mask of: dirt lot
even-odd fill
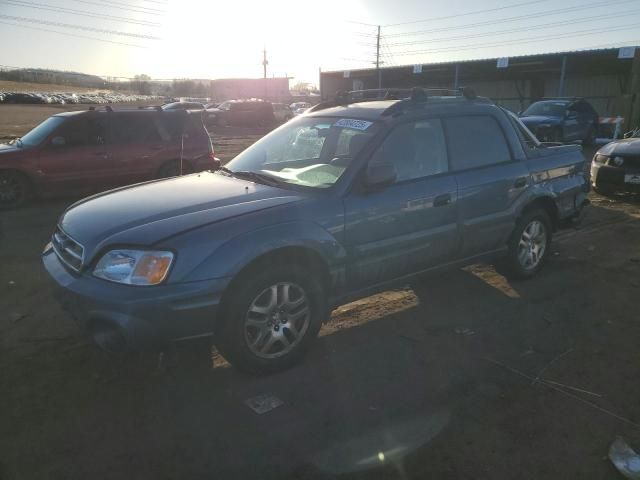
[[[551,259],[537,279],[512,284],[489,267],[482,265],[423,280],[403,289],[386,292],[336,309],[307,360],[298,368],[266,378],[253,378],[234,371],[204,343],[182,345],[170,356],[145,354],[113,358],[84,339],[54,301],[38,256],[67,201],[40,203],[0,216],[0,479],[168,479],[253,478],[257,479],[396,478],[524,479],[557,478],[620,479],[606,457],[609,444],[620,434],[640,450],[639,324],[636,304],[640,289],[640,202],[633,198],[605,199],[594,195],[591,210],[581,229],[562,231],[556,236]],[[259,416],[243,402],[262,394],[276,395],[284,404]],[[229,159],[240,146],[255,137],[255,131],[221,149]]]

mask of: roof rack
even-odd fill
[[[311,108],[308,112],[314,112],[337,106],[345,106],[352,103],[357,103],[386,100],[401,100],[387,108],[383,114],[387,115],[400,110],[409,103],[414,104],[428,101],[429,96],[450,97],[463,97],[468,100],[475,100],[477,96],[472,88],[468,87],[462,87],[457,89],[413,87],[415,88],[390,88],[357,90],[345,92],[338,92],[333,100],[320,103]]]
[[[569,96],[565,97],[542,97],[541,100],[558,100],[573,101],[584,100],[584,97],[572,96]]]

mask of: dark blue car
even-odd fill
[[[307,351],[330,311],[340,304],[405,282],[417,275],[499,257],[514,277],[528,278],[536,274],[549,254],[552,232],[579,213],[590,190],[579,145],[546,147],[538,142],[513,114],[469,92],[466,96],[427,97],[416,92],[410,99],[352,102],[345,100],[321,105],[268,134],[220,170],[144,183],[107,192],[76,203],[64,212],[43,255],[44,265],[55,282],[60,302],[100,346],[110,350],[136,349],[211,334],[217,347],[234,366],[252,372],[271,372],[291,366]]]
[[[595,145],[598,123],[598,115],[594,108],[584,99],[573,98],[571,99],[548,99],[536,102],[529,106],[520,116],[521,121],[535,134],[538,139],[544,142],[569,142],[580,141],[586,145]]]

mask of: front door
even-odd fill
[[[43,179],[46,190],[58,194],[80,194],[98,190],[102,187],[104,178],[110,170],[111,153],[108,146],[106,118],[84,114],[67,120],[47,139],[38,161],[39,172]]]
[[[466,258],[496,250],[505,245],[507,239],[515,224],[515,201],[526,189],[530,182],[528,170],[525,163],[514,159],[506,140],[503,129],[510,127],[506,119],[498,119],[490,115],[476,115],[478,116],[450,117],[445,121],[450,157],[451,167],[455,170],[458,187],[458,211],[460,227],[460,258]]]
[[[448,261],[454,256],[457,242],[457,187],[455,177],[449,171],[446,143],[441,120],[434,118],[423,118],[398,125],[387,137],[371,158],[370,163],[393,163],[397,173],[397,182],[379,191],[368,192],[355,188],[345,199],[346,230],[345,241],[349,255],[348,280],[352,289],[364,288],[412,273],[418,272]]]

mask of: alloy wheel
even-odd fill
[[[260,358],[271,359],[283,356],[292,351],[304,337],[310,323],[311,311],[307,295],[301,287],[295,284],[287,282],[283,282],[268,287],[255,297],[246,313],[244,326],[245,340],[252,353]]]
[[[547,245],[547,234],[545,224],[539,220],[534,219],[526,226],[522,233],[518,246],[518,260],[522,267],[528,270],[533,270],[539,265],[546,251]]]

